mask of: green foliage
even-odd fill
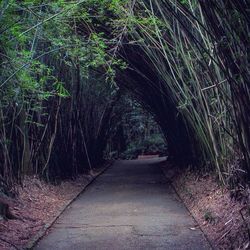
[[[47,1],[35,0],[15,1],[11,0],[0,2],[0,56],[0,162],[4,162],[5,166],[0,172],[4,176],[13,175],[20,176],[37,156],[36,166],[44,165],[44,174],[52,162],[59,162],[53,147],[60,129],[61,136],[65,126],[68,135],[72,133],[65,151],[72,146],[74,167],[79,158],[74,149],[84,147],[79,141],[70,140],[76,136],[87,139],[87,146],[91,152],[102,134],[105,139],[112,129],[109,119],[113,109],[112,103],[119,97],[117,83],[123,89],[128,89],[144,104],[146,109],[154,113],[168,142],[168,148],[181,157],[182,151],[188,148],[190,153],[204,165],[214,166],[221,181],[233,173],[230,162],[236,157],[242,164],[242,172],[250,173],[249,85],[249,35],[248,28],[249,4],[245,1],[212,1],[187,0],[173,1],[133,1],[125,0]],[[125,103],[126,107],[122,110],[125,114],[117,124],[122,123],[128,147],[126,154],[130,156],[149,151],[166,150],[163,141],[158,137],[158,133],[146,134],[150,127],[154,126],[151,117],[146,124],[142,122],[145,118],[134,104]],[[93,80],[92,72],[99,72]],[[219,28],[212,22],[221,23]],[[81,116],[82,125],[77,124]],[[92,87],[88,81],[96,83]],[[86,160],[88,154],[82,152]],[[59,117],[66,111],[65,117]],[[13,142],[6,145],[6,141]],[[92,126],[98,131],[93,131]]]
[[[212,211],[208,210],[207,209],[204,215],[204,220],[210,223],[216,223],[218,221],[218,217],[215,215],[214,214]]]
[[[61,97],[69,97],[70,95],[70,94],[64,86],[62,82],[55,82],[53,85],[55,86],[56,94]]]
[[[142,140],[133,141],[129,143],[126,150],[121,154],[121,158],[126,159],[135,159],[140,155],[158,155],[165,156],[167,151],[167,147],[165,142],[162,137],[162,135],[157,134],[153,134],[149,138]]]
[[[145,111],[141,105],[135,100],[131,100],[129,96],[124,95],[118,105],[119,109],[117,113],[119,112],[118,121],[116,126],[118,129],[115,134],[111,143],[116,144],[115,148],[110,149],[112,150],[119,150],[118,155],[122,158],[129,159],[133,159],[137,158],[141,154],[155,154],[166,155],[167,151],[166,143],[162,134],[158,126],[154,120],[151,114]]]

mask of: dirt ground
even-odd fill
[[[232,193],[226,188],[221,186],[212,174],[207,174],[199,175],[189,170],[179,171],[169,164],[165,165],[163,168],[164,172],[171,181],[176,191],[198,223],[197,227],[200,227],[206,235],[208,239],[215,249],[250,249],[249,239],[250,221],[249,189],[245,189],[240,197],[236,198],[232,198]]]
[[[85,186],[90,180],[91,176],[84,175],[86,176],[81,176],[74,180],[70,181],[65,181],[56,186],[48,184],[40,180],[36,177],[27,177],[23,183],[23,188],[19,187],[19,194],[13,205],[10,208],[11,212],[18,218],[11,220],[0,220],[0,250],[13,249],[22,249],[35,234],[47,223],[57,215],[58,210],[74,198]]]

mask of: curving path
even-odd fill
[[[91,185],[80,196],[61,216],[50,230],[47,236],[43,238],[35,249],[40,250],[45,249],[52,250],[95,249],[119,250],[128,249],[172,249],[170,250],[193,249],[201,250],[204,249],[210,249],[210,247],[201,231],[189,229],[195,226],[194,221],[171,187],[168,183],[161,170],[159,164],[165,158],[155,158],[155,159],[124,161],[118,161],[102,175]]]

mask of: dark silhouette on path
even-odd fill
[[[165,159],[161,158],[153,159],[128,161],[118,161],[92,184],[62,215],[53,226],[47,236],[40,241],[36,249],[63,249],[67,250],[74,249],[145,249],[211,249],[200,229],[190,230],[195,226],[195,222],[178,198],[163,174],[158,164]]]

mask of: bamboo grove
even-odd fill
[[[214,169],[220,181],[233,186],[248,183],[250,176],[250,65],[250,3],[246,0],[237,1],[229,0],[91,0],[73,1],[62,0],[54,1],[26,0],[22,1],[2,0],[0,11],[0,154],[0,177],[10,186],[26,174],[38,174],[48,179],[72,176],[92,168],[103,158],[103,153],[117,124],[118,118],[117,111],[122,112],[122,108],[117,109],[121,95],[126,92],[139,101],[152,115],[161,128],[168,144],[168,153],[173,160],[184,166],[193,165],[200,169]]]

